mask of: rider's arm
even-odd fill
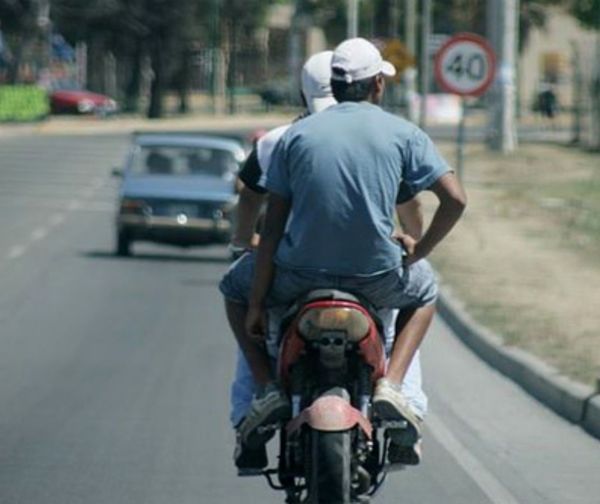
[[[262,204],[265,199],[265,195],[256,192],[245,185],[240,191],[235,228],[232,239],[232,245],[236,247],[248,248],[254,245],[254,236],[257,222]]]
[[[420,201],[418,197],[414,197],[409,200],[402,203],[397,203],[396,208],[397,216],[402,228],[402,231],[418,241],[421,238],[423,233],[423,215]]]
[[[407,247],[409,255],[406,260],[411,263],[427,256],[433,249],[448,233],[459,219],[466,205],[466,196],[457,178],[450,167],[440,154],[431,139],[421,130],[415,128],[406,145],[402,179],[396,200],[397,204],[407,202],[423,190],[432,190],[439,200],[439,205],[428,228],[417,243],[412,243],[411,247]]]
[[[264,302],[272,282],[275,269],[273,260],[280,241],[283,235],[292,204],[292,185],[290,177],[290,168],[287,161],[287,147],[286,134],[276,144],[273,150],[269,167],[269,175],[266,181],[266,188],[269,192],[266,216],[257,255],[255,267],[255,274],[250,297],[246,322],[246,330],[251,337],[260,338],[265,334],[266,326],[264,311]]]
[[[462,187],[457,178],[453,172],[448,172],[437,179],[429,189],[436,195],[439,201],[439,205],[428,228],[423,236],[416,244],[414,254],[408,258],[409,262],[414,262],[427,256],[435,247],[449,232],[454,226],[462,214],[466,206],[466,196]]]
[[[269,197],[264,227],[258,249],[255,268],[255,274],[249,302],[247,329],[250,335],[255,337],[264,335],[265,327],[260,327],[261,322],[260,315],[263,311],[265,299],[272,283],[275,268],[273,258],[283,235],[291,206],[290,201],[272,192]]]
[[[239,175],[239,180],[243,183],[243,187],[239,190],[239,199],[236,220],[236,224],[232,239],[232,245],[235,247],[242,247],[247,248],[253,245],[253,239],[258,218],[262,204],[265,198],[266,190],[259,183],[263,173],[262,169],[259,163],[257,146],[251,152],[246,161]]]

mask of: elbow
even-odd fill
[[[465,191],[461,184],[457,183],[453,191],[450,192],[450,198],[454,207],[462,214],[467,206],[467,196]]]
[[[457,195],[455,199],[455,204],[461,215],[463,213],[467,206],[467,197],[465,192],[460,190],[460,194]]]
[[[458,218],[463,214],[467,206],[467,197],[464,191],[458,190],[449,195],[444,201],[446,210],[447,213],[454,216]]]

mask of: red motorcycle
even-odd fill
[[[278,363],[278,376],[292,402],[292,419],[285,425],[271,425],[262,427],[262,433],[279,430],[280,450],[278,467],[263,472],[272,488],[286,492],[286,503],[335,504],[367,503],[383,483],[386,473],[385,461],[389,444],[389,434],[392,429],[406,429],[406,422],[383,422],[372,416],[371,403],[375,382],[384,374],[386,362],[381,323],[355,296],[337,290],[315,290],[299,301],[286,313],[281,325],[282,338]]]

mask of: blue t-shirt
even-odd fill
[[[291,214],[275,257],[276,264],[291,269],[317,271],[340,276],[370,276],[400,267],[402,262],[402,249],[391,236],[394,229],[395,204],[408,199],[430,186],[450,169],[426,134],[411,123],[368,103],[343,102],[294,124],[285,132],[273,151],[266,186],[269,191],[291,200]]]

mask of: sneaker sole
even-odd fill
[[[238,467],[237,476],[240,477],[249,477],[262,476],[264,473],[264,469],[253,468],[249,468],[239,469]]]
[[[414,448],[403,448],[401,452],[397,453],[393,452],[391,446],[388,455],[388,462],[391,464],[396,465],[394,464],[413,466],[419,465],[421,461],[420,455],[416,452]]]
[[[283,405],[272,411],[259,425],[258,425],[243,436],[243,441],[245,445],[252,449],[255,449],[267,443],[272,438],[275,433],[273,430],[265,433],[259,433],[258,431],[259,427],[275,424],[289,418],[289,405]]]
[[[373,408],[375,416],[382,420],[390,420],[395,421],[402,420],[407,422],[407,427],[403,429],[386,429],[386,431],[392,440],[396,443],[402,446],[412,446],[418,441],[420,434],[418,430],[410,420],[400,413],[396,407],[392,403],[385,400],[379,400],[374,403]]]

